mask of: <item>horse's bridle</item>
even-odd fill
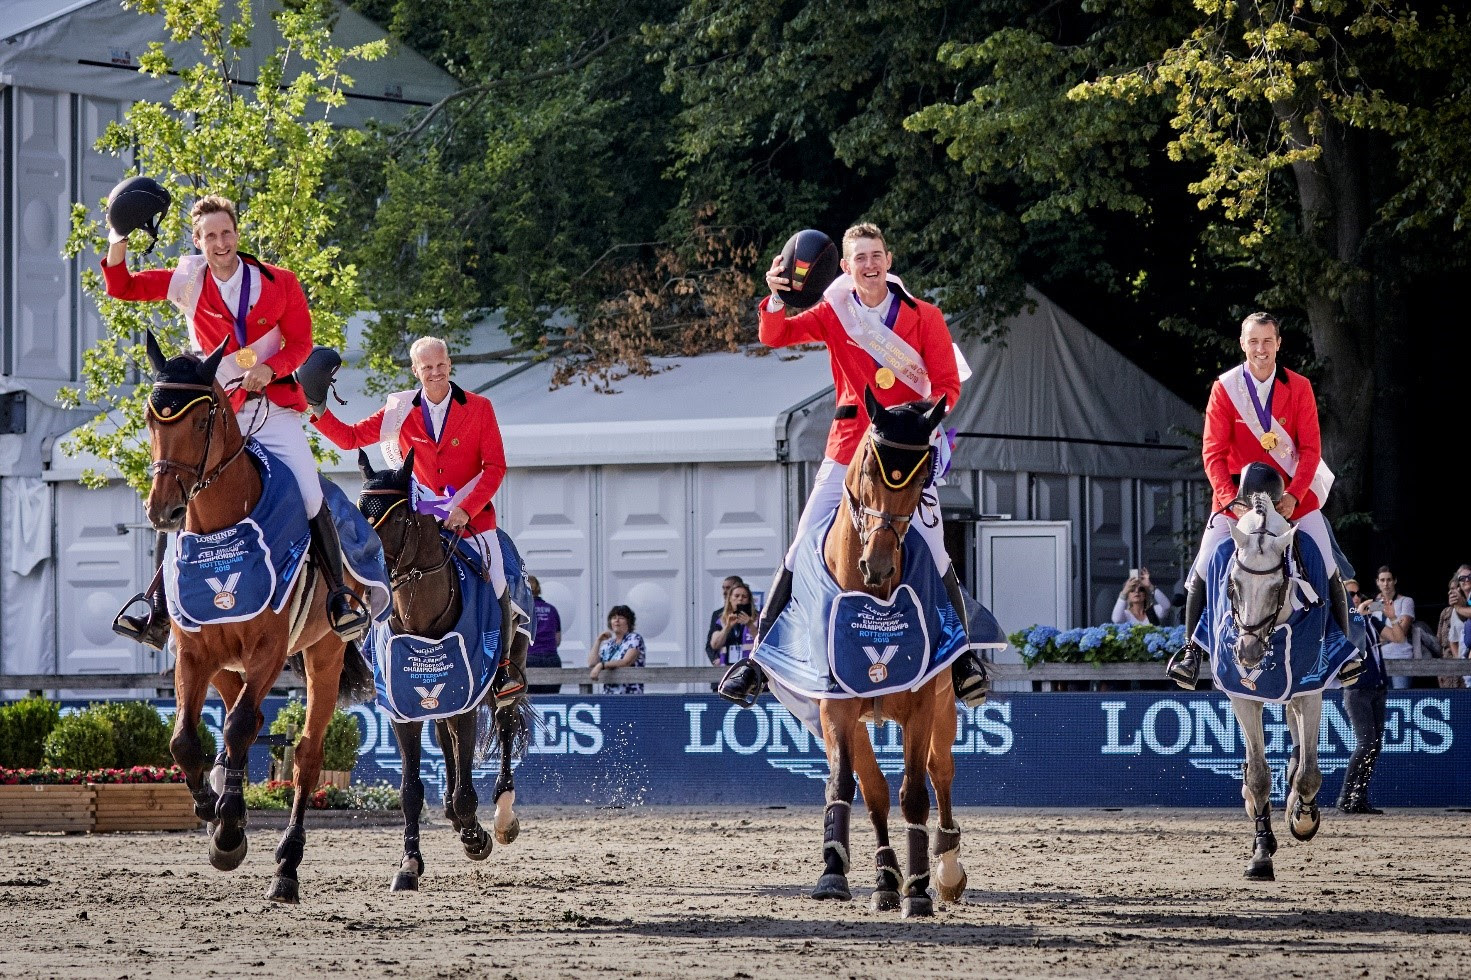
[[[1265,646],[1269,643],[1270,634],[1290,594],[1290,577],[1288,557],[1285,552],[1278,564],[1270,568],[1260,570],[1251,568],[1241,563],[1236,556],[1232,556],[1232,568],[1257,576],[1277,576],[1281,579],[1278,600],[1270,612],[1256,624],[1245,625],[1240,610],[1240,597],[1231,573],[1227,573],[1227,595],[1232,616],[1242,634],[1252,636]],[[1261,537],[1276,537],[1263,528],[1252,533]]]
[[[414,567],[402,572],[398,570],[400,564],[411,550],[417,553],[421,522],[413,519],[414,515],[406,514],[403,519],[405,526],[405,544],[389,569],[389,588],[395,591],[402,585],[416,585],[425,577],[442,572],[454,557],[454,550],[435,525],[437,539],[444,555],[438,564],[426,568]],[[395,488],[363,489],[360,493],[365,496],[397,496],[401,498],[390,505],[377,519],[370,522],[376,532],[400,506],[407,508],[410,504],[410,494]]]
[[[927,483],[933,460],[929,445],[901,443],[881,437],[871,425],[866,435],[874,456],[879,465],[883,482],[890,490],[901,490],[908,486],[923,472]],[[863,505],[844,480],[843,489],[848,504],[851,522],[862,546],[866,548],[871,537],[878,531],[889,530],[901,542],[912,520],[913,513],[897,514],[868,507]],[[923,457],[905,475],[901,469],[894,471],[900,474],[897,482],[891,480],[878,450],[879,446],[907,452],[923,452]],[[876,518],[880,522],[871,526],[864,518]]]
[[[211,471],[205,471],[212,446],[220,403],[213,384],[155,381],[152,386],[153,391],[170,391],[199,392],[200,394],[177,409],[167,407],[156,409],[150,394],[146,409],[148,417],[160,425],[169,425],[179,422],[197,405],[207,401],[209,405],[203,453],[197,467],[167,458],[155,460],[151,467],[155,478],[168,473],[183,473],[195,479],[193,485],[186,489],[183,480],[177,475],[173,476],[180,488],[186,506],[201,492],[209,486],[237,459],[242,455],[249,442],[249,434],[243,432],[240,447]]]

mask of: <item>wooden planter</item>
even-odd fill
[[[93,828],[96,806],[96,793],[93,785],[0,785],[0,832],[56,832],[85,833]]]
[[[193,813],[193,799],[184,783],[140,783],[136,784],[95,784],[95,819],[92,829],[96,832],[131,831],[172,831],[197,829],[202,823]]]
[[[330,770],[324,770],[320,772],[318,784],[318,788],[330,785],[339,789],[345,790],[350,786],[351,770],[342,771]]]

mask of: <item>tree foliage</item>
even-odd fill
[[[242,53],[251,43],[252,13],[250,0],[130,0],[125,4],[141,14],[164,16],[173,44],[198,47],[199,60],[176,63],[157,42],[140,59],[140,70],[159,78],[176,71],[179,83],[167,102],[133,102],[121,124],[110,125],[98,148],[133,160],[132,171],[153,177],[169,190],[175,203],[162,221],[159,252],[141,261],[144,266],[168,265],[173,244],[189,242],[188,207],[196,196],[218,192],[238,202],[242,249],[295,271],[309,299],[317,341],[340,346],[345,318],[361,306],[357,267],[344,260],[333,229],[341,205],[325,180],[337,149],[361,141],[360,132],[333,126],[332,109],[342,105],[352,79],[343,69],[355,60],[374,60],[387,52],[383,41],[346,48],[331,43],[330,27],[334,9],[330,0],[299,0],[274,14],[281,45],[262,60],[255,79],[242,78]],[[98,270],[84,273],[84,287],[96,297],[107,331],[105,339],[84,354],[82,387],[62,393],[68,403],[98,406],[100,412],[63,447],[70,453],[89,452],[116,464],[133,487],[145,488],[149,449],[141,437],[147,388],[134,382],[146,365],[140,337],[150,328],[168,348],[187,335],[183,318],[168,304],[124,303],[108,299]],[[100,207],[78,205],[73,212],[68,254],[106,251]],[[84,480],[100,484],[102,475],[89,472]]]

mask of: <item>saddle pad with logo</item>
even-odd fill
[[[1246,671],[1236,662],[1235,643],[1241,632],[1230,609],[1227,580],[1236,545],[1230,538],[1222,542],[1209,563],[1206,579],[1207,603],[1193,639],[1211,653],[1214,684],[1230,696],[1268,702],[1282,702],[1326,688],[1343,664],[1355,654],[1355,646],[1343,634],[1329,608],[1326,567],[1313,539],[1299,532],[1290,547],[1289,568],[1295,560],[1297,571],[1289,583],[1289,599],[1294,609],[1286,622],[1272,633],[1269,653],[1255,669]],[[1321,599],[1310,603],[1304,583]]]
[[[339,486],[322,476],[320,480],[324,497],[324,506],[328,507],[337,530],[345,566],[357,580],[366,586],[365,596],[371,617],[375,620],[386,618],[390,610],[391,596],[383,549],[379,537],[357,506]]]
[[[499,664],[501,643],[501,607],[490,584],[482,581],[464,561],[454,561],[462,599],[462,611],[454,627],[441,638],[393,633],[386,619],[375,624],[365,638],[362,652],[372,665],[378,701],[395,721],[421,721],[455,716],[481,703],[489,689]]]
[[[202,625],[238,622],[250,619],[269,607],[277,613],[283,609],[304,566],[303,558],[310,542],[310,532],[297,482],[285,464],[252,439],[245,454],[256,466],[262,478],[262,496],[245,520],[220,531],[204,535],[183,531],[174,536],[166,556],[164,580],[170,615],[186,630],[197,631]]]
[[[923,537],[911,529],[904,539],[901,583],[887,604],[861,593],[842,592],[821,556],[824,543],[837,512],[813,527],[797,552],[791,599],[752,656],[767,672],[774,694],[815,733],[820,734],[815,701],[825,698],[869,697],[917,688],[943,669],[970,646]]]

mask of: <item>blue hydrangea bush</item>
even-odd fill
[[[1163,627],[1144,624],[1124,625],[1108,624],[1061,631],[1052,626],[1034,625],[1010,634],[1007,639],[1020,653],[1024,663],[1029,667],[1037,663],[1090,663],[1147,662],[1164,660],[1183,646],[1185,639],[1184,626]]]

